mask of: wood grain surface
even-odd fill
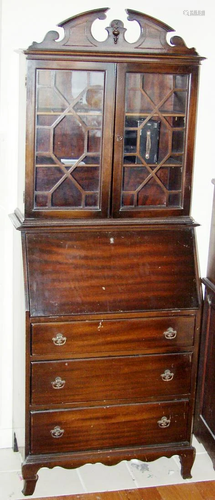
[[[47,497],[46,500],[118,500],[214,500],[215,496],[215,481],[207,481],[203,482],[186,484],[181,484],[166,486],[158,486],[158,487],[130,490],[87,494],[56,497]],[[43,500],[38,498],[35,500]]]

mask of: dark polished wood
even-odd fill
[[[191,378],[191,368],[192,356],[189,352],[185,354],[165,354],[150,356],[130,356],[101,358],[85,360],[35,362],[31,364],[32,378],[32,394],[31,401],[33,405],[42,405],[46,404],[44,393],[48,399],[49,405],[60,404],[63,400],[65,404],[74,404],[109,403],[117,400],[130,402],[146,400],[153,398],[177,395],[182,395],[182,386],[184,395],[190,394]],[[129,373],[129,379],[125,376]],[[117,377],[117,385],[114,383]]]
[[[209,248],[209,252],[207,274],[207,278],[203,279],[205,290],[202,321],[201,342],[198,379],[198,386],[196,410],[194,432],[198,439],[203,443],[211,457],[215,469],[215,404],[214,400],[215,380],[215,198],[214,196]],[[215,186],[215,179],[213,183]]]
[[[85,357],[115,355],[125,352],[128,354],[144,354],[146,348],[152,352],[158,352],[162,349],[178,352],[193,346],[193,337],[195,325],[195,315],[172,315],[172,312],[169,316],[165,315],[160,317],[149,316],[144,318],[118,319],[103,319],[85,320],[79,320],[68,322],[53,322],[32,323],[32,331],[31,354],[37,358],[50,356],[57,359],[70,355],[73,358],[81,358],[83,354],[83,341],[85,346]]]
[[[60,43],[58,40],[59,36],[58,32],[49,32],[41,43],[33,42],[26,53],[34,52],[35,50],[60,52],[71,51],[80,51],[80,47],[84,47],[84,51],[96,52],[100,49],[102,51],[130,52],[133,54],[136,48],[136,53],[147,54],[156,54],[180,56],[183,55],[198,56],[194,48],[187,48],[181,37],[177,36],[173,36],[168,44],[166,37],[168,32],[174,32],[174,29],[162,22],[154,18],[131,9],[126,9],[129,21],[134,20],[138,22],[141,32],[138,40],[133,44],[129,44],[126,40],[124,35],[126,30],[120,20],[114,20],[107,29],[109,37],[103,42],[99,42],[92,36],[91,27],[92,23],[97,19],[106,19],[107,8],[102,8],[80,14],[57,25],[65,30],[65,37]],[[115,28],[118,33],[113,34]]]
[[[22,470],[25,496],[33,493],[39,468],[61,466],[73,469],[89,463],[101,462],[108,465],[135,458],[145,461],[180,455],[182,477],[189,479],[195,455],[191,440],[195,394],[201,297],[196,254],[195,231],[196,223],[189,217],[198,83],[198,69],[201,59],[193,48],[188,48],[180,37],[172,36],[170,44],[166,35],[174,30],[162,22],[132,10],[127,10],[129,21],[137,20],[140,27],[139,39],[131,44],[126,41],[124,25],[120,20],[114,20],[107,29],[108,35],[104,42],[99,42],[92,36],[91,27],[95,19],[104,19],[106,9],[98,9],[67,20],[59,25],[65,32],[60,41],[56,32],[49,32],[41,44],[35,42],[25,51],[28,63],[25,215],[17,209],[12,217],[14,226],[22,232],[26,300],[26,433],[25,454]]]
[[[188,441],[187,423],[188,407],[188,401],[185,400],[178,403],[141,404],[114,406],[115,405],[92,408],[88,408],[69,410],[46,412],[31,412],[31,424],[32,428],[31,439],[31,450],[32,454],[43,453],[41,454],[49,453],[70,452],[103,449],[122,448],[136,446],[140,443],[144,443],[144,445],[185,442]],[[62,436],[58,438],[57,433],[62,433]],[[165,417],[167,421],[165,425]]]
[[[30,316],[47,316],[81,314],[128,312],[142,310],[194,308],[198,306],[198,299],[196,281],[195,261],[193,251],[194,238],[192,229],[153,230],[149,227],[148,231],[136,231],[86,231],[69,234],[29,234],[26,238],[26,244],[28,256],[28,264],[30,299]]]
[[[30,491],[33,484],[36,485],[37,477],[37,471],[42,467],[47,467],[52,468],[56,466],[60,466],[68,469],[80,467],[85,463],[94,463],[101,462],[106,465],[115,465],[123,459],[126,460],[130,460],[136,458],[143,461],[153,461],[164,456],[168,458],[174,455],[179,455],[181,463],[181,473],[183,478],[186,479],[191,478],[191,471],[195,456],[195,448],[185,443],[178,444],[174,444],[150,446],[137,447],[133,446],[119,449],[115,448],[108,450],[87,451],[67,454],[63,453],[43,454],[35,455],[29,454],[22,466],[22,474],[24,481],[24,491]]]
[[[129,21],[137,20],[140,27],[140,36],[136,43],[128,43],[124,36],[126,30],[121,21],[116,20],[107,28],[108,36],[104,43],[96,41],[92,35],[91,26],[95,19],[105,19],[105,8],[75,16],[59,25],[65,32],[65,37],[59,42],[57,32],[49,32],[42,43],[34,43],[26,52],[28,64],[27,98],[28,102],[26,162],[28,166],[26,174],[26,195],[25,218],[101,218],[111,215],[120,218],[128,217],[183,216],[189,214],[198,83],[198,66],[201,59],[193,48],[187,48],[182,39],[174,36],[167,43],[167,33],[174,30],[160,21],[132,10],[127,10]],[[160,154],[155,170],[140,160],[140,151],[137,143],[138,156],[131,163],[130,174],[128,163],[122,169],[124,125],[124,118],[136,120],[148,119],[149,115],[162,124],[159,144]],[[71,101],[68,86],[70,75],[79,72],[92,75],[96,70],[98,85],[93,80],[87,84],[85,97],[82,83],[80,100]],[[130,104],[125,108],[125,79],[131,74],[140,79],[134,84],[134,92],[129,85]],[[85,119],[85,112],[93,114],[93,122]],[[75,168],[68,162],[69,158],[79,162]],[[152,87],[160,90],[160,94],[152,93]],[[103,125],[98,123],[99,115],[103,120]],[[35,132],[37,150],[35,163]],[[113,191],[111,185],[113,162]],[[131,101],[139,104],[132,108]],[[122,177],[125,181],[125,187],[121,184]],[[130,121],[125,126],[129,131]],[[73,129],[72,139],[68,134]],[[94,159],[99,152],[101,158]],[[141,85],[142,78],[147,81]],[[37,126],[34,134],[35,120]]]

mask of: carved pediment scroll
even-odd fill
[[[90,52],[98,51],[107,52],[122,52],[127,53],[136,51],[141,54],[154,54],[185,55],[195,56],[197,54],[194,48],[188,48],[180,36],[174,36],[174,31],[171,27],[154,18],[139,12],[129,9],[126,10],[128,21],[137,21],[140,27],[140,35],[137,41],[132,43],[128,42],[125,37],[126,28],[124,27],[123,22],[117,19],[112,21],[110,25],[106,29],[108,35],[105,41],[98,41],[92,34],[92,25],[96,19],[102,20],[106,19],[107,8],[103,8],[79,14],[57,25],[64,30],[64,36],[61,40],[57,31],[49,31],[41,43],[34,42],[25,53],[38,51],[45,52]],[[167,33],[173,33],[168,44]]]

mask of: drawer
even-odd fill
[[[32,354],[37,356],[42,355],[53,355],[65,357],[69,355],[74,356],[81,357],[89,355],[105,355],[120,352],[142,353],[146,349],[171,347],[176,348],[183,346],[187,347],[193,345],[194,326],[195,316],[170,316],[168,317],[144,318],[120,320],[107,320],[66,322],[54,323],[36,323],[32,324]]]
[[[187,425],[189,401],[181,401],[181,402],[126,405],[76,409],[60,411],[31,412],[31,453],[35,454],[40,453],[50,453],[83,451],[100,449],[122,448],[120,447],[155,445],[188,441],[188,430]]]
[[[163,396],[186,395],[190,393],[192,354],[176,354],[141,356],[117,357],[79,360],[70,360],[51,362],[32,362],[32,404],[45,404],[48,399],[49,405],[65,403],[76,404],[106,402],[125,400],[132,402],[146,398],[162,398]]]

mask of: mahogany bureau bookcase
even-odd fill
[[[58,25],[65,30],[61,41],[57,32],[49,32],[41,43],[34,42],[26,51],[28,67],[25,215],[17,209],[12,217],[14,225],[22,234],[26,297],[26,390],[25,455],[22,468],[25,494],[33,494],[39,468],[60,466],[73,469],[87,463],[115,464],[124,459],[154,460],[162,456],[180,455],[183,478],[190,477],[195,451],[191,444],[191,436],[195,393],[201,296],[196,258],[195,223],[190,216],[190,204],[197,97],[198,72],[201,59],[193,48],[188,48],[180,37],[173,35],[168,43],[166,35],[174,30],[162,22],[136,11],[127,10],[128,20],[140,24],[137,42],[128,43],[123,22],[115,19],[108,27],[106,41],[97,41],[92,34],[92,24],[97,19],[103,20],[107,9],[103,8],[76,16]]]

